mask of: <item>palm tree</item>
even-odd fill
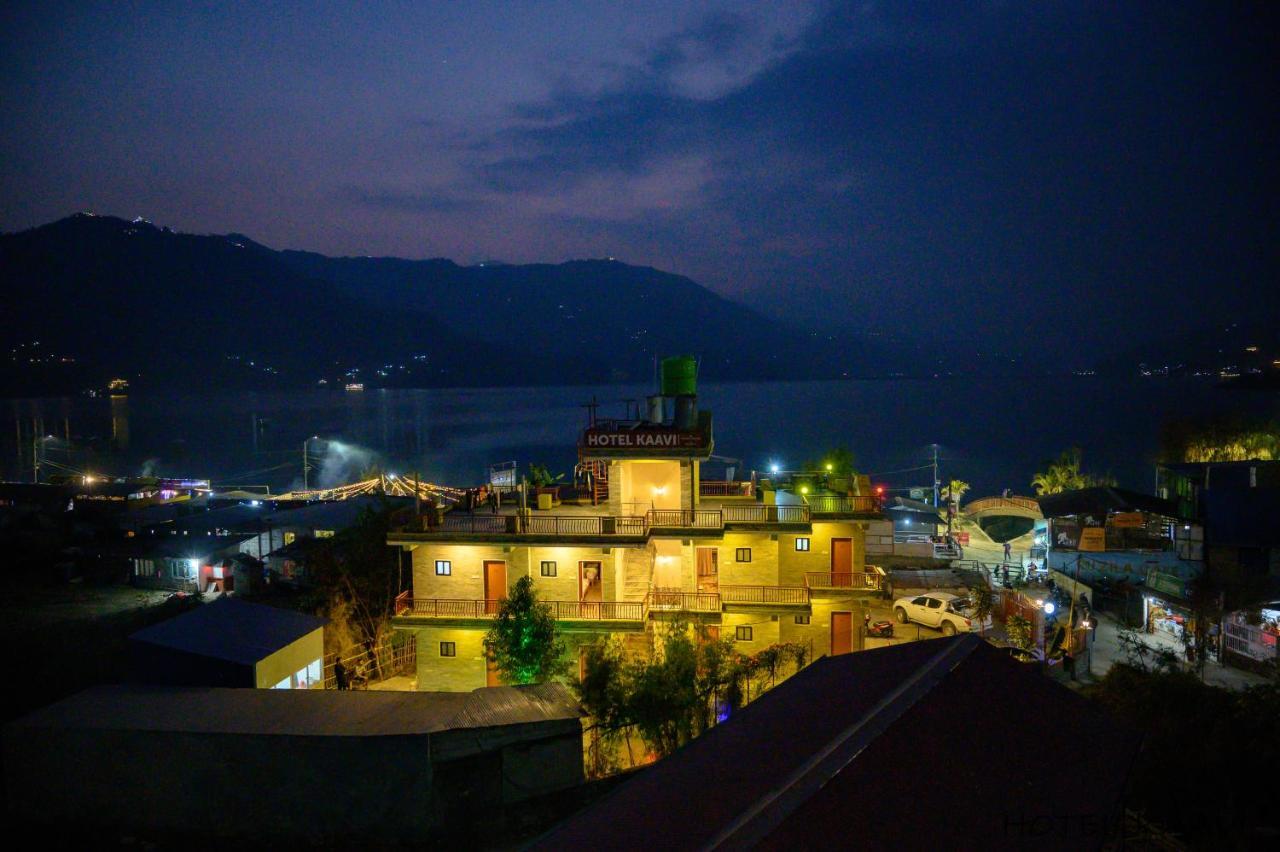
[[[942,498],[957,505],[958,506],[963,496],[971,487],[969,483],[958,479],[952,479],[948,485],[941,490]]]

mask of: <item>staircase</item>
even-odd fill
[[[651,551],[644,551],[628,551],[628,557],[624,562],[624,575],[620,600],[631,602],[644,602],[652,583],[653,555]]]
[[[608,460],[595,459],[582,462],[577,465],[577,476],[582,477],[589,473],[591,484],[592,505],[598,505],[607,502],[609,493],[608,482]]]

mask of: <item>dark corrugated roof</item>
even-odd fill
[[[129,639],[250,666],[325,625],[326,619],[280,608],[247,602],[236,598],[223,597],[211,603],[203,604],[191,611],[134,633]]]
[[[1126,512],[1143,511],[1175,518],[1179,516],[1176,501],[1164,500],[1149,494],[1111,487],[1094,487],[1043,496],[1036,498],[1043,515],[1047,518],[1089,514],[1104,515],[1109,512]]]
[[[438,731],[580,718],[580,713],[567,688],[557,683],[530,687],[484,687],[471,693],[197,688],[138,685],[94,687],[13,722],[15,727],[305,736],[371,736],[424,734]],[[495,700],[488,693],[503,693]]]
[[[823,658],[668,758],[656,764],[538,840],[534,848],[695,849],[726,841],[731,847],[822,848],[854,844],[868,848],[983,847],[1035,841],[1063,846],[1061,814],[1112,814],[1118,804],[1138,740],[1112,723],[1096,706],[972,635]],[[1048,828],[1033,839],[1009,835],[1008,819],[1033,820],[1049,814]],[[1076,837],[1070,843],[1098,846],[1103,838]]]

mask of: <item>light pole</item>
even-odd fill
[[[313,435],[303,441],[302,445],[303,459],[304,491],[309,489],[309,472],[310,468],[308,454],[308,449],[309,443],[313,440],[318,440],[318,435]]]

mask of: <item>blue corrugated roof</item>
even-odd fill
[[[244,664],[254,664],[324,625],[326,619],[278,608],[224,597],[189,612],[134,633],[129,639],[208,657]]]

